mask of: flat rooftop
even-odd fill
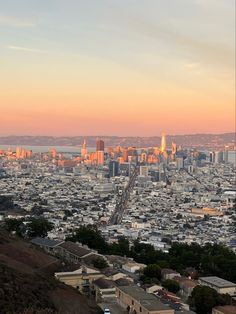
[[[232,282],[226,280],[215,276],[210,276],[208,277],[200,277],[199,280],[208,284],[215,286],[219,288],[236,287],[236,284]]]
[[[54,240],[47,238],[42,238],[39,237],[32,239],[30,242],[33,244],[41,246],[45,246],[53,248],[53,247],[58,246],[58,245],[63,243],[65,241],[60,241]]]
[[[158,300],[154,295],[147,293],[142,289],[136,286],[121,286],[117,288],[119,289],[126,294],[130,296],[142,305],[148,310],[150,311],[159,310],[171,310],[171,308],[169,306],[165,305]]]

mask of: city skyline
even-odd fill
[[[235,116],[234,26],[235,22],[234,11],[235,4],[233,0],[204,0],[149,1],[149,7],[142,1],[75,1],[55,0],[38,2],[26,0],[20,2],[13,0],[0,4],[0,21],[2,41],[0,47],[1,61],[1,122],[0,135],[37,135],[68,136],[83,135],[154,136],[164,131],[168,134],[225,133],[235,131]]]

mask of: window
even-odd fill
[[[132,305],[134,305],[134,300],[132,300]]]
[[[142,307],[140,307],[140,312],[142,312]]]

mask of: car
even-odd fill
[[[107,308],[104,309],[104,314],[111,314],[110,310]]]

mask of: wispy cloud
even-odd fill
[[[28,28],[36,26],[38,24],[35,20],[27,18],[20,18],[13,16],[8,16],[0,15],[0,25],[13,27],[24,28]]]
[[[38,49],[25,47],[19,46],[10,45],[5,47],[7,48],[7,49],[19,51],[29,52],[38,53],[47,53],[45,52],[47,51]]]
[[[225,42],[219,39],[219,41],[202,39],[187,33],[183,28],[182,31],[164,22],[156,20],[156,21],[149,20],[141,15],[136,15],[129,11],[125,11],[118,7],[111,6],[111,13],[113,16],[114,23],[120,23],[122,20],[122,25],[126,25],[126,32],[134,33],[139,37],[141,36],[150,39],[166,49],[173,49],[184,57],[199,59],[199,62],[207,66],[220,67],[225,67],[228,69],[232,69],[234,65],[234,50],[230,44],[225,44]],[[206,0],[197,0],[200,2],[204,2]],[[225,1],[216,0],[220,3]],[[209,0],[208,4],[213,1]]]
[[[187,63],[183,65],[185,66],[184,67],[191,70],[194,69],[196,69],[200,67],[200,64],[198,63]]]

